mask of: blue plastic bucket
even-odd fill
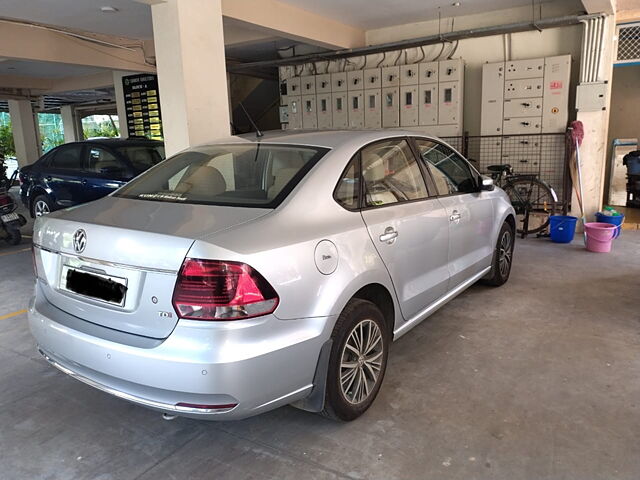
[[[550,218],[550,236],[552,241],[556,243],[569,243],[573,240],[575,233],[577,218],[572,216],[552,215]]]
[[[599,212],[595,214],[596,218],[596,222],[612,224],[616,226],[616,231],[613,238],[617,238],[620,236],[622,228],[621,226],[624,221],[624,215],[614,216],[609,216]]]

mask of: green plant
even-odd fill
[[[15,156],[15,149],[12,129],[10,123],[4,125],[0,125],[0,157]]]
[[[83,125],[83,133],[85,138],[98,137],[118,137],[119,133],[115,127],[109,122],[101,122],[96,124],[87,126],[88,125]]]

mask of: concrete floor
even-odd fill
[[[23,314],[0,320],[0,473],[2,479],[235,479],[473,479],[634,479],[640,478],[640,321],[638,294],[640,283],[640,232],[624,232],[611,254],[589,254],[578,243],[559,246],[538,238],[518,242],[511,281],[499,290],[476,285],[393,345],[386,378],[376,403],[363,418],[346,425],[288,407],[236,423],[210,423],[184,419],[163,422],[159,414],[101,393],[54,370],[38,357]],[[31,257],[26,245],[11,248],[0,245],[0,316],[25,308],[32,289]]]

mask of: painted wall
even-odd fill
[[[482,64],[501,61],[508,59],[515,60],[567,54],[572,55],[572,93],[578,83],[582,32],[582,26],[572,26],[545,30],[541,32],[522,32],[505,36],[501,35],[460,41],[453,58],[462,58],[466,61],[464,115],[464,128],[472,135],[480,135]],[[441,19],[441,31],[461,30],[479,27],[531,21],[532,11],[530,7],[503,10],[451,19]],[[367,31],[367,44],[377,44],[437,34],[439,30],[438,21],[429,21]],[[568,0],[543,5],[542,16],[546,18],[582,13],[582,7],[579,1]],[[425,47],[428,61],[440,53],[441,45]],[[569,101],[570,109],[569,116],[570,120],[576,119],[573,107],[575,101],[573,92]],[[419,49],[415,50],[414,59],[421,56]],[[541,13],[536,9],[536,19]],[[444,54],[450,51],[447,45]]]

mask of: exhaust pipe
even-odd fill
[[[169,413],[163,413],[162,416],[163,420],[170,421],[171,421],[177,418],[177,415],[167,414]]]

